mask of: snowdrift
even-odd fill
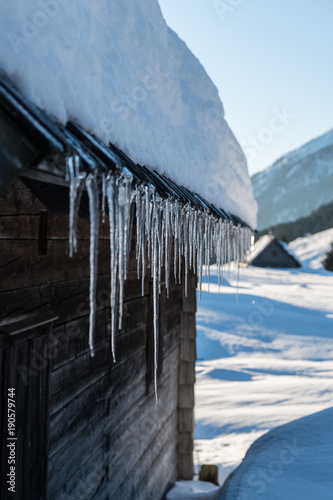
[[[264,498],[290,500],[312,500],[316,498],[323,500],[328,500],[332,499],[333,483],[332,469],[333,459],[333,407],[323,411],[300,419],[274,429],[260,438],[251,446],[242,463],[226,483],[220,498],[224,500],[236,500],[245,499],[258,500]]]

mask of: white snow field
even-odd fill
[[[226,272],[219,297],[216,268],[211,265],[211,285],[204,284],[201,304],[197,314],[197,354],[196,409],[196,448],[195,459],[198,465],[204,463],[218,463],[220,484],[241,462],[249,446],[262,435],[274,428],[333,406],[333,274],[318,266],[320,256],[333,238],[333,230],[297,240],[290,245],[296,255],[306,266],[298,270],[278,270],[249,267],[240,269],[237,300],[237,270]],[[240,470],[229,482],[233,485],[247,484],[229,496],[230,500],[271,499],[324,499],[333,497],[333,410],[328,411],[272,431],[253,446]],[[278,465],[273,464],[276,453],[281,452],[281,442],[291,446],[298,435],[306,450],[291,463],[284,466],[282,476]],[[271,463],[271,473],[268,479],[252,476],[251,484],[247,483],[250,474],[257,474]],[[265,481],[265,491],[260,481]]]
[[[200,63],[187,47],[165,23],[157,0],[124,0],[116,2],[100,2],[65,0],[16,0],[12,2],[1,2],[0,37],[2,49],[0,55],[0,70],[10,77],[24,95],[64,124],[71,118],[106,142],[111,141],[131,157],[133,161],[146,165],[168,175],[172,180],[197,192],[213,203],[241,217],[252,227],[256,226],[257,205],[254,199],[245,157],[243,152],[224,118],[224,109],[216,88]]]

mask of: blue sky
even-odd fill
[[[309,140],[333,128],[333,4],[332,0],[215,0],[158,0],[165,18],[170,27],[175,30],[201,62],[217,87],[224,105],[226,118],[248,157],[249,169],[251,174],[268,166],[283,154],[302,145]]]

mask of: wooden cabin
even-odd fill
[[[55,123],[44,113],[25,100],[8,81],[0,81],[0,153],[2,157],[0,188],[0,255],[1,455],[1,499],[40,500],[66,499],[99,500],[161,499],[170,483],[178,478],[191,479],[193,475],[194,390],[196,349],[195,343],[196,275],[189,269],[186,295],[183,285],[171,280],[168,299],[162,273],[159,305],[158,368],[155,372],[153,292],[154,283],[148,273],[142,284],[137,275],[135,226],[130,244],[127,278],[125,282],[122,326],[116,336],[116,363],[112,358],[110,347],[110,248],[108,224],[100,222],[96,301],[94,357],[90,353],[88,339],[90,317],[89,291],[91,280],[89,212],[86,192],[82,194],[77,231],[78,252],[69,258],[69,183],[64,165],[69,154],[79,155],[85,168],[92,164],[107,170],[122,165],[144,184],[152,183],[162,196],[169,196],[173,185],[175,195],[184,203],[192,203],[195,210],[203,202],[184,189],[132,162],[113,146],[107,147],[72,123],[65,128]],[[240,227],[240,220],[204,202],[217,217],[228,217],[228,224]],[[10,452],[6,442],[12,443],[14,469],[10,469]],[[154,373],[157,378],[158,398],[155,402]],[[15,497],[9,489],[11,479],[15,485]]]
[[[300,268],[301,265],[298,261],[287,249],[287,248],[272,235],[264,235],[253,246],[247,260],[248,265],[259,267],[284,268]]]
[[[136,271],[135,248],[132,244],[128,277],[125,286],[124,319],[122,329],[117,336],[117,362],[113,364],[110,347],[109,264],[109,243],[107,235],[102,232],[99,244],[100,253],[98,276],[95,357],[90,356],[88,343],[89,313],[89,223],[81,219],[79,223],[79,252],[71,259],[68,255],[68,216],[56,219],[19,179],[0,197],[1,253],[1,316],[2,414],[1,427],[3,464],[7,463],[4,441],[7,437],[6,390],[15,388],[17,451],[17,481],[16,498],[40,499],[85,498],[160,498],[171,479],[192,477],[195,335],[195,275],[191,275],[189,293],[186,299],[181,285],[171,285],[170,297],[167,301],[164,287],[160,302],[160,356],[158,380],[158,404],[155,404],[153,377],[152,281],[147,277],[143,297]],[[9,498],[4,468],[2,475],[2,499]]]

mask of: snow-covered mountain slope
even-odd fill
[[[255,228],[257,206],[253,196],[251,183],[244,154],[224,118],[224,110],[216,88],[200,63],[181,40],[165,23],[157,0],[129,0],[102,2],[59,0],[18,0],[1,3],[0,32],[1,49],[0,56],[0,70],[7,74],[28,98],[63,123],[71,118],[106,142],[111,141],[124,151],[136,162],[146,165],[166,174],[176,182],[198,192],[211,202],[239,216]]]
[[[333,242],[333,228],[312,235],[308,235],[304,237],[299,238],[288,244],[288,249],[293,252],[296,257],[302,264],[303,268],[319,271],[324,269],[322,263]]]
[[[311,141],[300,148],[285,155],[268,168],[252,177],[254,193],[259,206],[258,219],[258,229],[264,229],[280,223],[294,221],[309,214],[321,206],[333,200],[333,129],[325,134]]]

